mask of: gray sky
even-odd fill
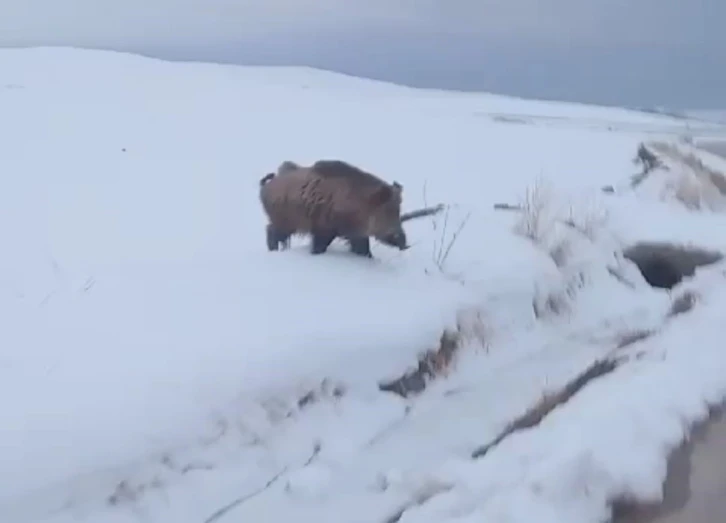
[[[726,109],[726,0],[122,0],[115,4],[105,0],[0,0],[0,45],[71,45],[133,51],[163,58],[257,64],[309,65],[418,86],[487,91],[524,96],[637,106],[666,106],[678,108]]]

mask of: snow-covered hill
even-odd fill
[[[690,117],[695,118],[701,120],[708,121],[716,123],[726,124],[726,110],[694,110],[690,111],[687,111],[687,113]]]
[[[720,264],[701,269],[683,285],[698,297],[691,313],[670,315],[685,291],[653,289],[622,252],[640,241],[679,241],[722,252],[726,246],[716,175],[725,171],[718,158],[677,140],[684,133],[713,140],[726,136],[723,126],[622,110],[413,89],[313,70],[174,63],[110,52],[39,48],[0,51],[0,240],[4,248],[0,264],[0,390],[4,416],[0,436],[0,520],[16,523],[123,522],[183,523],[299,520],[323,522],[533,521],[595,523],[620,496],[658,496],[667,453],[707,404],[726,397],[726,357],[719,344],[726,284]],[[308,255],[306,240],[296,240],[289,251],[267,253],[257,181],[285,160],[307,163],[323,158],[341,158],[403,184],[406,210],[444,202],[445,213],[406,224],[412,248],[402,253],[373,242],[375,260],[355,258],[340,244],[321,256]],[[484,454],[481,449],[548,394],[555,394],[600,358],[615,355],[620,366],[591,383],[530,430],[513,434]],[[641,168],[632,162],[642,141],[662,162],[645,177],[631,179]],[[421,386],[422,361],[432,367],[426,389]],[[402,394],[381,390],[394,381]]]

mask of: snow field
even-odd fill
[[[721,215],[690,212],[673,202],[639,193],[604,195],[599,189],[636,173],[632,158],[645,133],[662,124],[664,137],[673,131],[674,120],[624,111],[415,90],[312,71],[169,63],[127,55],[63,49],[35,49],[0,52],[5,89],[0,91],[2,157],[0,234],[7,251],[0,264],[0,310],[7,321],[0,333],[0,384],[6,420],[0,433],[0,520],[17,522],[136,521],[200,523],[222,506],[285,471],[277,482],[224,515],[227,521],[307,519],[318,521],[382,521],[423,497],[431,499],[402,513],[400,522],[445,521],[467,517],[514,521],[599,521],[613,495],[655,496],[663,478],[666,453],[709,402],[724,397],[723,360],[716,346],[722,277],[716,267],[700,271],[692,283],[703,297],[693,314],[664,322],[672,297],[649,287],[618,250],[641,239],[692,240],[723,251]],[[324,157],[345,159],[403,184],[406,210],[441,202],[451,205],[448,214],[407,224],[412,249],[402,254],[373,243],[375,261],[353,258],[337,245],[327,254],[313,258],[301,240],[288,252],[268,253],[264,246],[264,218],[257,199],[257,180],[287,158],[306,164]],[[625,334],[643,330],[661,332],[631,348],[648,355],[591,385],[532,430],[512,436],[478,461],[469,456],[547,392],[562,387],[596,358],[611,352]],[[406,400],[378,391],[378,384],[410,369],[424,350],[434,348],[443,330],[458,325],[465,340],[454,368],[417,398]],[[534,242],[518,234],[528,214],[493,209],[495,203],[518,203],[538,179],[548,182],[549,195]],[[481,113],[539,114],[568,120],[568,127],[495,123]],[[645,132],[577,128],[578,120],[616,120]],[[547,219],[555,214],[586,233]],[[298,404],[311,390],[320,392],[309,405]]]

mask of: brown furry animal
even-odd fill
[[[280,244],[289,245],[289,239],[294,234],[312,235],[311,254],[323,254],[336,237],[346,238],[352,253],[371,258],[370,235],[384,244],[404,250],[408,248],[406,236],[401,223],[402,186],[397,181],[390,184],[371,174],[340,160],[321,160],[306,168],[290,161],[283,162],[278,168],[276,173],[269,173],[260,180],[260,200],[269,221],[267,228],[267,246],[270,251],[278,250]]]

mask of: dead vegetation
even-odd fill
[[[447,260],[456,241],[470,218],[471,214],[469,212],[459,224],[447,240],[447,231],[449,223],[449,212],[447,208],[444,218],[440,239],[434,242],[433,261],[442,273],[444,271]],[[434,231],[438,228],[438,224],[433,222]]]
[[[622,267],[616,267],[608,264],[607,269],[608,273],[620,283],[630,289],[635,289],[636,285],[631,281],[627,278],[623,271]]]
[[[696,173],[700,173],[714,185],[722,196],[726,196],[726,176],[721,172],[708,167],[702,160],[692,153],[685,153],[672,145],[660,143],[655,143],[652,147],[662,154],[672,157]]]
[[[678,163],[681,168],[677,178],[668,181],[664,189],[666,193],[670,192],[674,198],[690,210],[709,210],[723,212],[725,205],[723,200],[726,195],[726,177],[723,172],[716,171],[708,166],[699,158],[691,152],[685,152],[673,145],[657,143],[653,145],[662,155]]]
[[[107,500],[110,505],[115,506],[125,503],[131,503],[137,500],[139,497],[152,490],[157,490],[162,488],[165,484],[158,478],[153,478],[150,482],[136,486],[127,481],[121,481],[114,490]]]
[[[564,404],[588,384],[594,380],[615,371],[623,361],[612,358],[607,358],[594,363],[572,381],[560,390],[553,393],[545,394],[538,403],[533,406],[521,416],[513,421],[491,442],[474,450],[471,455],[473,459],[482,458],[493,448],[499,444],[505,439],[513,434],[539,425],[546,416],[559,406]]]
[[[498,210],[515,212],[519,215],[513,229],[514,233],[528,239],[533,243],[541,247],[547,247],[561,259],[566,247],[564,238],[554,239],[554,233],[558,225],[564,226],[591,241],[595,241],[598,232],[606,226],[609,219],[609,214],[607,210],[592,202],[584,206],[581,204],[568,206],[566,215],[556,210],[552,188],[542,180],[538,178],[532,186],[526,190],[522,200],[519,204],[497,203],[493,205],[494,210]]]
[[[423,191],[423,200],[426,207],[420,211],[408,213],[402,217],[401,221],[424,216],[435,216],[444,210],[443,223],[440,222],[438,217],[434,217],[431,221],[432,229],[434,233],[438,233],[438,238],[435,238],[432,249],[432,261],[441,273],[446,274],[445,270],[448,258],[455,244],[471,216],[471,212],[467,213],[463,219],[454,227],[450,229],[450,219],[451,211],[450,206],[445,206],[441,204],[431,207],[428,206],[427,199],[427,184],[424,182]],[[450,236],[447,235],[451,232]]]
[[[586,386],[593,381],[611,373],[631,359],[640,359],[645,352],[634,353],[623,350],[650,338],[658,333],[658,329],[639,329],[623,333],[618,336],[614,349],[605,357],[594,362],[574,379],[557,391],[544,394],[541,399],[522,415],[511,422],[505,428],[494,440],[472,451],[472,458],[477,459],[482,457],[508,437],[517,432],[535,427],[541,423],[543,419],[558,407],[563,405],[569,401]],[[674,299],[664,320],[664,324],[674,317],[692,311],[698,300],[698,295],[692,291],[686,291]]]
[[[423,505],[435,496],[448,491],[451,490],[452,486],[444,484],[432,484],[427,488],[415,493],[412,499],[406,503],[392,514],[384,519],[384,523],[398,523],[406,512],[412,508]]]
[[[634,163],[642,165],[642,170],[630,178],[630,189],[635,189],[658,170],[663,179],[660,197],[662,199],[670,198],[682,204],[685,208],[693,211],[708,210],[719,212],[726,210],[726,174],[710,167],[697,155],[675,144],[662,142],[651,142],[639,144]]]
[[[572,204],[569,208],[568,217],[562,221],[563,224],[575,231],[592,242],[596,240],[597,233],[603,229],[607,225],[609,218],[609,213],[606,209],[598,207],[593,204],[588,209],[576,211]]]
[[[539,178],[527,191],[519,204],[500,203],[494,204],[494,209],[518,213],[513,228],[514,233],[525,238],[550,257],[562,276],[561,282],[554,287],[536,285],[532,302],[532,308],[535,318],[540,319],[559,316],[568,313],[571,309],[571,302],[588,281],[585,271],[580,267],[572,263],[576,244],[583,240],[590,243],[595,243],[606,225],[609,218],[608,212],[595,202],[571,202],[564,212],[557,208],[553,192],[550,186]]]
[[[669,311],[667,317],[670,318],[689,312],[695,307],[699,297],[695,292],[689,290],[684,292],[673,300]]]
[[[651,330],[635,330],[635,331],[623,333],[619,335],[619,339],[615,349],[622,349],[632,345],[639,342],[643,341],[653,335],[655,332]]]
[[[452,368],[460,349],[467,344],[487,350],[490,333],[488,321],[482,311],[478,309],[463,309],[457,314],[456,327],[445,330],[441,335],[436,347],[428,350],[418,358],[415,368],[399,377],[379,384],[379,390],[386,392],[390,392],[405,398],[421,393],[431,381],[446,376]]]
[[[633,162],[642,166],[641,172],[632,176],[630,187],[634,188],[641,184],[648,176],[652,171],[663,166],[661,160],[643,143],[641,143],[638,148]]]
[[[550,257],[558,268],[561,269],[565,267],[572,254],[572,244],[566,238],[561,238],[555,242],[555,244],[550,247],[549,252]]]
[[[379,390],[386,392],[390,392],[405,398],[424,391],[428,382],[445,373],[449,368],[460,345],[461,336],[458,331],[447,330],[440,336],[438,347],[428,351],[419,359],[415,369],[392,381],[379,384]]]
[[[517,206],[508,206],[507,208],[513,210],[518,210],[520,214],[518,219],[514,226],[514,232],[524,237],[529,239],[536,244],[541,244],[547,235],[551,232],[555,220],[551,213],[552,196],[550,187],[542,180],[538,178],[532,187],[527,188],[522,202]]]

